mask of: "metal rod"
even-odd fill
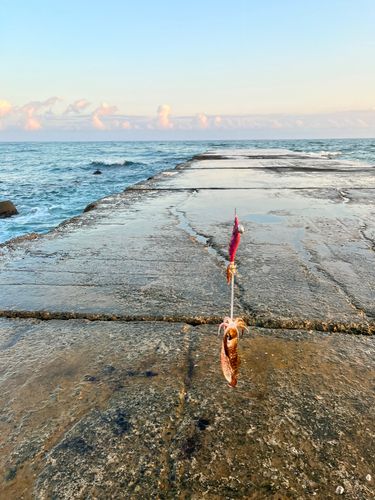
[[[231,273],[231,317],[230,315],[231,320],[233,320],[233,316],[234,300],[234,269]]]

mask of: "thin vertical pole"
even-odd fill
[[[233,316],[234,300],[234,269],[231,273],[231,308],[231,317],[230,315],[231,320],[233,320]]]

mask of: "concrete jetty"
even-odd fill
[[[0,498],[13,499],[234,499],[335,498],[342,487],[346,498],[371,499],[375,497],[375,422],[372,415],[375,402],[375,258],[375,166],[277,149],[271,150],[214,150],[88,206],[84,214],[67,221],[43,236],[33,235],[0,246]],[[240,344],[241,363],[237,389],[229,389],[221,372],[217,324],[229,311],[230,291],[225,278],[227,248],[232,228],[234,208],[246,231],[237,252],[235,316],[243,317],[251,329]]]

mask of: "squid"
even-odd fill
[[[227,316],[219,327],[218,333],[218,337],[220,337],[223,331],[223,337],[221,353],[221,365],[224,376],[228,382],[228,385],[233,388],[236,386],[239,366],[241,362],[241,358],[238,354],[239,329],[241,329],[241,338],[243,338],[244,330],[249,331],[244,322],[241,318],[232,319]]]

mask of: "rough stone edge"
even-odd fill
[[[219,324],[223,321],[221,316],[184,316],[140,315],[100,314],[65,312],[29,311],[20,311],[4,310],[0,312],[0,318],[6,318],[10,319],[19,318],[32,318],[46,321],[51,320],[64,320],[81,319],[91,321],[108,321],[131,322],[170,322],[187,324],[191,326],[195,326],[207,324]],[[340,333],[371,336],[375,333],[375,323],[343,323],[310,319],[286,318],[276,318],[268,317],[258,318],[254,316],[244,315],[243,319],[248,326],[272,329],[295,330],[307,330],[331,333]]]
[[[6,241],[1,244],[0,243],[0,248],[6,247],[9,246],[11,247],[16,246],[21,243],[25,241],[29,241],[40,237],[41,235],[38,233],[27,233],[27,234],[16,237]]]

